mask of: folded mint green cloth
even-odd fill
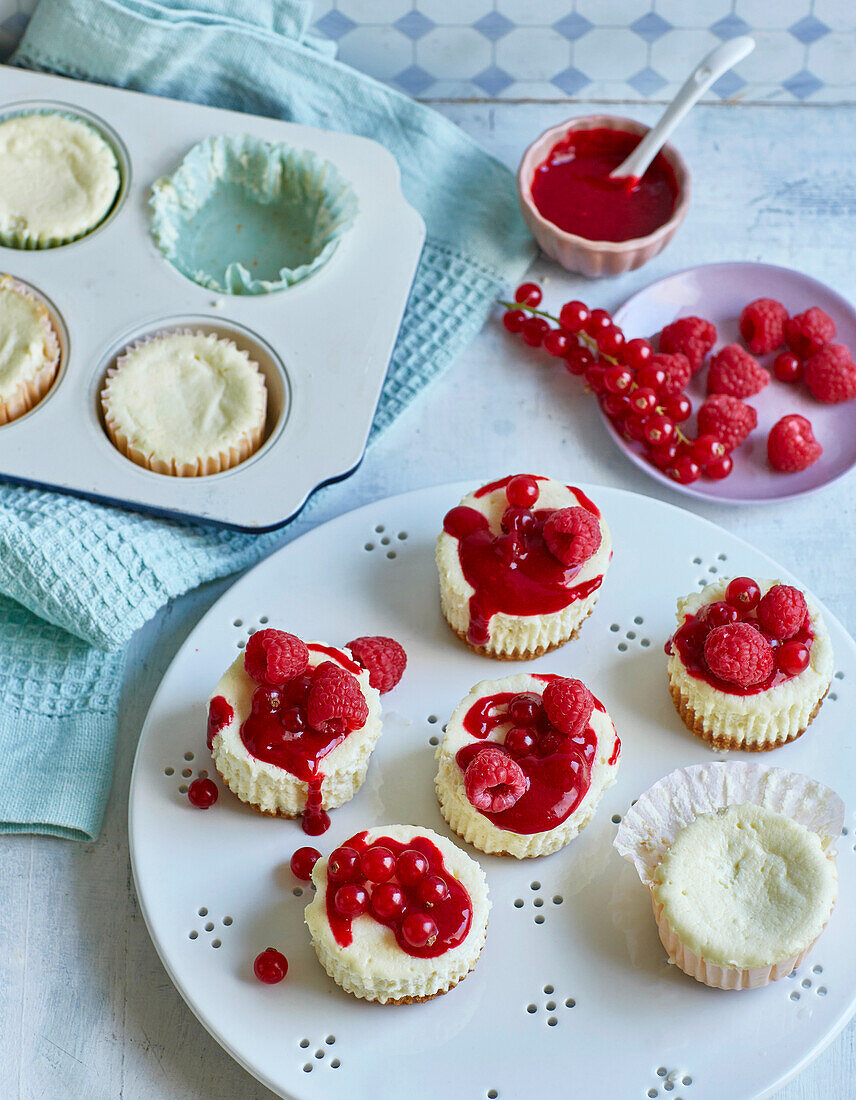
[[[312,4],[290,0],[201,0],[163,5],[143,0],[41,0],[13,62],[22,66],[367,136],[384,144],[399,160],[405,194],[426,220],[427,239],[373,425],[373,436],[390,424],[429,381],[443,371],[481,327],[498,292],[520,276],[532,258],[533,248],[518,211],[512,175],[438,114],[333,60],[329,45],[306,35]],[[0,485],[0,832],[43,833],[88,840],[98,835],[111,779],[118,702],[124,667],[122,648],[132,633],[170,599],[203,582],[250,565],[285,540],[284,534],[249,535],[146,517],[47,492]]]

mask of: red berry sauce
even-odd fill
[[[593,241],[623,241],[648,236],[669,220],[675,209],[678,185],[674,170],[664,155],[660,152],[639,180],[610,180],[609,175],[639,144],[642,136],[625,131],[598,128],[571,131],[553,147],[545,161],[536,168],[531,184],[532,201],[541,214],[560,229]]]
[[[509,505],[503,522],[511,521],[516,528],[495,536],[491,531],[487,517],[478,510],[464,506],[453,508],[444,518],[444,531],[458,542],[458,555],[463,575],[474,591],[469,602],[470,621],[466,640],[473,646],[486,646],[490,640],[490,619],[497,613],[525,616],[555,613],[588,596],[600,587],[604,576],[598,575],[577,586],[572,583],[582,566],[567,567],[549,551],[543,536],[544,523],[554,510],[530,510]],[[478,498],[507,487],[513,479],[516,483],[520,475],[513,475],[482,487],[473,495]],[[568,486],[578,504],[598,518],[601,513],[581,490]],[[537,482],[545,478],[532,478]]]
[[[535,742],[531,750],[524,755],[511,754],[529,780],[529,787],[513,806],[499,812],[479,811],[497,827],[520,834],[530,834],[550,830],[561,824],[576,810],[591,785],[591,771],[597,752],[598,736],[590,723],[578,737],[567,738],[552,726],[541,708],[531,727]],[[487,738],[499,727],[513,722],[508,709],[519,693],[501,692],[481,698],[468,711],[462,722],[466,731],[477,740],[462,747],[455,756],[462,773],[485,745],[502,748],[503,742]],[[616,734],[609,764],[616,764],[620,753],[620,740]],[[593,696],[594,709],[605,714],[604,705]],[[542,674],[535,677],[545,683],[560,677]]]
[[[383,836],[369,842],[367,832],[361,832],[345,842],[344,848],[353,850],[360,856],[373,849],[382,848],[392,853],[398,863],[404,853],[400,878],[398,868],[391,878],[375,884],[365,876],[358,863],[348,875],[348,885],[356,883],[369,893],[368,904],[363,913],[392,929],[401,950],[415,958],[434,958],[463,943],[470,930],[473,913],[472,901],[466,889],[446,868],[442,853],[429,839],[418,835],[406,844]],[[350,898],[343,898],[341,908],[336,905],[336,896],[344,881],[339,878],[332,880],[328,874],[325,902],[328,920],[337,943],[344,948],[353,942],[352,917],[342,912]],[[437,879],[446,887],[442,892]]]
[[[234,711],[232,707],[224,697],[218,695],[210,699],[207,724],[207,737],[206,741],[208,749],[212,748],[214,736],[231,723],[234,716]]]

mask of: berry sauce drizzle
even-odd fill
[[[210,700],[208,713],[206,742],[209,750],[212,748],[214,736],[233,721],[234,711],[232,707],[224,697],[217,695]]]
[[[405,898],[403,911],[396,917],[380,917],[374,911],[370,899],[364,914],[391,929],[401,950],[413,957],[424,958],[437,957],[461,944],[469,934],[473,916],[472,901],[466,889],[447,869],[441,852],[427,837],[417,836],[405,844],[388,837],[379,837],[369,842],[367,832],[360,832],[345,842],[344,846],[361,854],[372,848],[381,847],[389,850],[397,860],[406,850],[419,852],[428,862],[427,874],[440,877],[449,891],[444,898],[427,906],[417,893],[425,875],[413,882],[403,883],[395,872],[389,880],[398,884]],[[335,908],[335,893],[342,883],[328,881],[325,900],[327,917],[336,942],[343,948],[353,943],[352,917],[343,915]],[[427,945],[418,948],[406,941],[402,933],[402,918],[414,912],[427,912],[436,924],[437,934]],[[348,880],[360,883],[370,894],[379,884],[370,883],[358,870]]]
[[[675,208],[678,186],[674,170],[664,155],[659,153],[640,179],[610,179],[610,175],[640,142],[640,135],[604,128],[572,131],[556,144],[535,172],[531,184],[532,200],[541,214],[560,229],[594,241],[624,241],[647,236],[669,220]]]
[[[469,622],[467,640],[473,646],[486,646],[490,640],[490,621],[497,612],[519,616],[544,615],[560,611],[574,602],[585,598],[600,587],[604,576],[598,575],[576,586],[572,582],[583,566],[566,566],[549,551],[543,537],[543,523],[553,510],[519,510],[526,520],[516,532],[498,536],[491,532],[488,518],[480,511],[462,505],[450,510],[444,520],[444,531],[458,542],[458,555],[464,578],[474,590],[469,602]],[[568,486],[580,506],[599,518],[599,509],[578,489]],[[505,488],[511,476],[480,488],[473,496],[477,498]]]
[[[676,652],[687,671],[693,677],[704,681],[721,692],[738,696],[748,696],[762,693],[791,679],[798,674],[788,674],[775,665],[772,673],[767,679],[755,685],[745,686],[723,680],[715,675],[704,660],[704,643],[707,631],[696,615],[686,615],[683,624],[666,643],[664,649],[668,655]],[[814,636],[810,616],[806,615],[803,625],[788,641],[801,642],[810,651]],[[778,639],[765,635],[776,657],[776,651],[782,643]],[[749,616],[744,616],[743,620],[757,627],[757,620]]]
[[[590,787],[592,767],[596,758],[598,737],[590,723],[578,737],[566,737],[553,727],[542,710],[535,725],[536,739],[533,750],[524,756],[512,756],[529,780],[528,789],[513,806],[499,812],[479,811],[497,827],[519,834],[531,834],[550,830],[564,822],[577,808]],[[507,707],[519,693],[501,692],[480,699],[470,708],[463,720],[464,729],[477,741],[464,746],[456,753],[456,760],[463,773],[476,755],[482,750],[489,735],[502,725],[513,724]],[[609,764],[616,764],[620,752],[620,739],[616,736]],[[604,705],[593,697],[594,709],[605,714]],[[536,678],[546,683],[559,677],[539,674]],[[502,747],[502,741],[489,740],[488,745]]]

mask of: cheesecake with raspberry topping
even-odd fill
[[[428,829],[400,824],[362,830],[313,866],[312,880],[317,891],[304,913],[317,956],[330,977],[348,993],[367,1000],[399,1004],[425,1001],[449,991],[474,968],[484,944],[490,906],[485,875],[479,864],[450,841]]]
[[[719,750],[768,751],[799,737],[815,717],[829,688],[834,668],[831,642],[818,608],[801,590],[781,582],[740,577],[729,581],[723,578],[678,601],[678,629],[666,644],[670,693],[682,720],[693,733]]]
[[[613,552],[609,528],[596,506],[581,490],[544,477],[515,474],[484,486],[469,494],[446,515],[436,554],[440,581],[441,609],[453,632],[478,653],[499,659],[517,660],[532,659],[571,640],[593,609]]]
[[[370,672],[354,659],[349,650],[317,642],[306,643],[291,634],[274,628],[253,633],[246,647],[220,679],[208,704],[208,743],[216,768],[233,794],[262,813],[287,817],[302,816],[304,830],[313,835],[324,832],[330,823],[326,811],[344,804],[357,792],[365,777],[369,760],[381,732],[379,692],[370,684]]]
[[[436,755],[439,763],[435,784],[442,814],[456,833],[482,851],[524,858],[550,854],[567,844],[591,821],[601,796],[616,781],[621,743],[606,709],[580,680],[551,675],[523,673],[477,684],[453,713]]]

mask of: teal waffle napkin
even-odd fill
[[[532,245],[519,214],[512,175],[438,114],[333,60],[330,46],[307,34],[312,4],[289,0],[201,0],[163,5],[145,0],[41,0],[13,62],[21,66],[368,136],[384,144],[399,160],[404,192],[426,221],[427,240],[373,425],[373,436],[390,424],[431,379],[443,371],[480,328],[499,290],[518,278],[532,258]],[[0,485],[0,832],[49,834],[78,839],[97,837],[109,791],[125,645],[132,633],[170,599],[203,582],[249,566],[285,540],[283,534],[249,535],[146,517],[47,492]]]

